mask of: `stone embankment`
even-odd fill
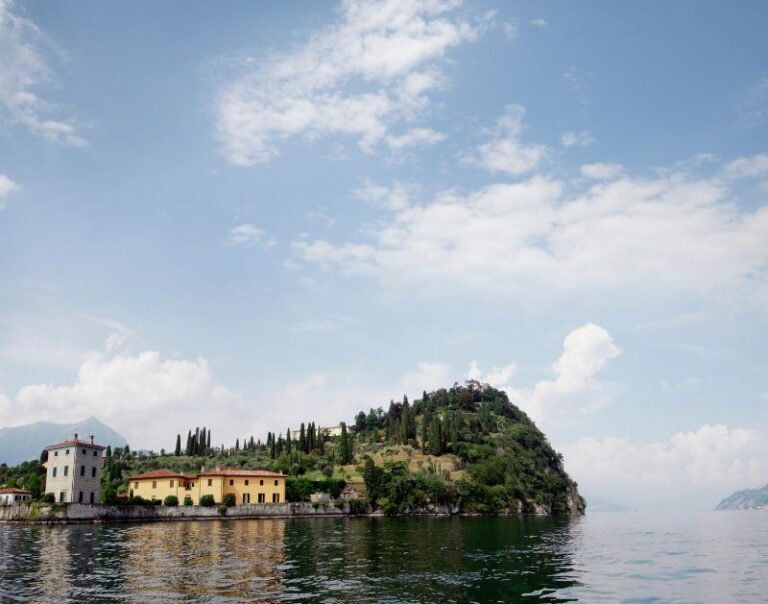
[[[194,506],[177,506],[171,507],[159,506],[118,505],[62,504],[48,504],[33,503],[27,504],[0,506],[0,522],[42,523],[113,522],[184,520],[198,520],[228,518],[259,518],[333,516],[349,515],[349,506],[345,504],[340,510],[333,506],[315,505],[307,503],[259,504],[238,505],[231,508]]]

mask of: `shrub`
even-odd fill
[[[200,505],[204,507],[214,507],[215,503],[215,501],[213,495],[207,494],[209,495],[205,495],[201,496],[200,501]]]
[[[153,505],[152,500],[147,500],[138,495],[129,498],[127,502],[130,505],[142,505],[144,506]]]
[[[193,505],[193,501],[191,497],[189,496],[185,496],[183,501],[183,505],[186,506],[191,506]]]
[[[350,513],[355,515],[359,514],[363,514],[367,512],[367,503],[362,499],[355,498],[348,501],[349,505]]]
[[[177,496],[173,495],[167,495],[162,503],[166,506],[168,506],[173,507],[178,506],[179,502]]]
[[[330,465],[326,465],[326,466],[322,468],[322,471],[323,475],[329,478],[333,475],[333,469]]]
[[[51,504],[55,503],[55,497],[53,493],[47,493],[40,499],[45,503]]]
[[[236,505],[236,497],[234,493],[228,493],[224,495],[223,500],[223,505],[227,507],[232,507]]]
[[[221,516],[225,516],[227,513],[228,507],[225,505],[221,505],[218,509],[218,511]]]

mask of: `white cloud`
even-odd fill
[[[586,72],[575,66],[570,66],[563,72],[563,77],[568,87],[574,94],[578,102],[583,105],[590,105],[589,86],[594,76],[591,72]]]
[[[464,163],[484,169],[492,173],[501,172],[512,175],[519,175],[531,171],[548,155],[549,150],[546,146],[537,144],[525,144],[520,141],[525,109],[518,105],[508,105],[505,109],[505,114],[498,119],[496,127],[491,133],[488,141],[478,146],[473,154],[463,158]]]
[[[738,158],[724,167],[723,174],[728,178],[740,178],[757,177],[762,175],[768,173],[768,154],[760,154],[749,157]]]
[[[627,498],[625,502],[632,505],[637,501],[646,506],[665,504],[676,498],[680,499],[679,503],[689,508],[710,508],[733,490],[761,484],[766,481],[764,460],[768,457],[768,445],[754,430],[739,428],[732,429],[723,425],[703,425],[694,431],[674,434],[669,440],[660,442],[637,442],[628,438],[611,437],[600,439],[585,437],[560,448],[564,455],[567,470],[579,483],[581,491]]]
[[[78,421],[93,414],[118,429],[135,445],[150,447],[169,447],[174,435],[172,431],[186,427],[186,418],[199,425],[214,426],[224,431],[231,431],[241,420],[244,409],[241,396],[215,383],[206,359],[186,360],[162,359],[157,352],[147,351],[134,356],[108,356],[93,354],[80,365],[77,381],[73,385],[56,386],[48,384],[29,385],[20,389],[4,419],[9,424],[17,425],[34,421]]]
[[[518,30],[517,22],[513,21],[508,21],[501,24],[502,30],[506,39],[511,40],[515,38],[517,34],[517,28]]]
[[[615,389],[612,384],[600,381],[596,377],[608,361],[618,356],[621,352],[605,328],[589,323],[572,331],[564,338],[562,355],[551,367],[555,379],[538,381],[531,389],[518,389],[509,383],[517,371],[514,364],[494,369],[485,375],[474,361],[470,365],[467,379],[475,379],[506,391],[512,401],[537,421],[574,413],[591,413],[603,407],[609,403]]]
[[[396,151],[412,147],[421,147],[433,145],[445,139],[445,135],[429,128],[413,128],[399,136],[387,135],[386,142],[391,150]]]
[[[382,208],[386,208],[395,211],[403,210],[409,206],[409,201],[411,192],[409,187],[403,183],[397,182],[391,187],[380,186],[367,179],[365,179],[361,186],[353,190],[352,194],[365,203]]]
[[[529,21],[529,24],[535,27],[540,28],[545,28],[549,26],[549,22],[545,19],[541,18],[537,18]]]
[[[590,131],[581,131],[577,132],[573,131],[565,131],[561,137],[561,144],[566,147],[577,146],[586,147],[590,145],[595,141]]]
[[[464,290],[507,295],[519,303],[536,304],[551,293],[602,286],[628,292],[643,291],[645,295],[673,291],[724,296],[739,295],[742,300],[750,296],[757,302],[764,297],[768,262],[768,205],[746,210],[734,204],[726,181],[671,172],[653,179],[640,179],[624,173],[616,180],[594,184],[570,194],[565,183],[541,176],[513,184],[494,184],[466,194],[450,191],[437,194],[430,203],[394,205],[392,217],[367,228],[368,241],[361,243],[300,240],[293,243],[295,252],[305,264],[339,268],[345,275],[370,277],[391,288],[449,286],[461,281]]]
[[[768,121],[768,75],[762,75],[756,82],[745,89],[742,94],[737,104],[736,109],[738,115],[744,123],[750,126],[758,126]]]
[[[278,154],[280,145],[297,136],[312,138],[331,135],[345,135],[356,137],[362,150],[370,152],[390,135],[390,126],[400,122],[412,123],[431,103],[429,94],[443,85],[444,79],[436,66],[448,49],[475,39],[480,30],[455,14],[460,0],[383,0],[371,3],[354,0],[345,0],[335,23],[317,32],[292,52],[274,55],[262,60],[249,57],[241,61],[241,74],[221,91],[215,104],[217,134],[224,154],[233,165],[248,165],[268,161]],[[428,142],[425,132],[411,136],[411,141]],[[403,139],[394,136],[388,143],[398,145]]]
[[[400,383],[405,394],[412,398],[419,397],[424,390],[429,391],[448,386],[451,374],[451,370],[448,364],[436,362],[420,362],[416,371],[407,373],[401,378]]]
[[[54,79],[45,57],[45,49],[51,47],[51,43],[33,22],[13,11],[13,3],[9,0],[0,0],[0,87],[0,106],[11,121],[25,127],[32,133],[49,141],[81,148],[89,143],[80,136],[71,120],[56,120],[48,117],[57,107],[40,97],[37,92],[41,87],[51,83]]]
[[[20,191],[22,187],[4,174],[0,173],[0,211],[4,208],[6,199],[12,194]]]
[[[265,231],[251,224],[242,224],[234,227],[229,231],[229,241],[234,244],[240,244],[251,245],[257,243],[261,243],[264,247],[269,248],[277,244],[276,240],[268,235]]]
[[[611,180],[621,175],[624,170],[621,165],[609,163],[594,163],[592,164],[585,164],[580,167],[580,173],[587,178],[598,180]]]

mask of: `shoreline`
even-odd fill
[[[38,524],[50,525],[73,524],[98,524],[144,522],[156,522],[265,519],[357,517],[364,518],[385,517],[381,511],[361,513],[352,513],[347,503],[341,508],[302,502],[275,504],[250,504],[234,506],[221,513],[221,506],[210,507],[196,506],[142,506],[91,504],[25,504],[10,506],[0,506],[0,524]],[[546,517],[553,515],[543,511],[539,513],[501,512],[491,514],[461,513],[447,506],[430,506],[400,516],[419,517],[486,516]]]

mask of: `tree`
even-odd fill
[[[163,501],[163,505],[170,507],[174,507],[178,506],[179,502],[178,497],[174,495],[167,495]]]
[[[306,453],[306,444],[305,427],[303,421],[300,426],[299,441],[299,450]]]
[[[180,434],[177,434],[177,436],[175,448],[175,456],[180,456],[181,454],[181,443]]]
[[[367,427],[367,419],[366,415],[364,411],[360,411],[355,418],[355,430],[358,432],[364,432]]]
[[[290,458],[292,446],[291,432],[289,427],[286,432],[286,450]]]
[[[341,425],[340,457],[340,465],[345,465],[351,463],[352,459],[352,447],[347,430],[346,423],[342,422]]]
[[[443,450],[442,427],[439,417],[434,416],[430,426],[429,447],[431,455],[438,455],[442,454]]]
[[[421,448],[422,454],[426,454],[427,450],[428,429],[429,421],[426,413],[422,415],[421,430]]]

